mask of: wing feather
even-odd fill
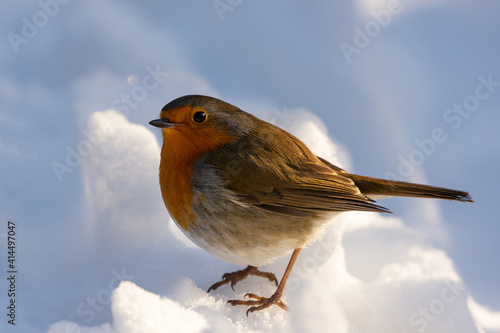
[[[242,142],[238,140],[206,155],[206,162],[219,169],[227,181],[227,186],[242,203],[249,204],[262,209],[282,214],[294,216],[309,216],[315,213],[328,212],[360,211],[389,212],[386,208],[374,204],[372,200],[361,193],[359,189],[351,179],[342,174],[348,174],[343,170],[316,156],[299,140],[288,133],[277,128],[267,132],[265,127],[273,125],[267,124],[260,127],[259,132],[246,137],[246,141]],[[279,140],[266,138],[266,133],[275,133],[281,131]],[[275,142],[274,146],[268,143]]]

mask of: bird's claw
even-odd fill
[[[284,310],[287,311],[288,307],[281,299],[281,293],[277,292],[270,297],[262,297],[252,293],[248,293],[243,297],[254,299],[252,300],[230,300],[227,302],[233,306],[242,305],[247,306],[251,306],[246,313],[247,317],[251,313],[257,311],[263,310],[273,305],[277,305]]]
[[[259,270],[254,266],[249,266],[243,270],[235,271],[237,272],[226,273],[222,276],[222,280],[214,284],[209,288],[207,292],[210,292],[211,290],[215,290],[219,287],[230,282],[231,287],[234,292],[234,286],[239,282],[245,279],[250,275],[253,275],[266,278],[270,280],[271,282],[275,282],[276,286],[278,285],[278,281],[276,277],[273,273],[267,272],[263,272]]]

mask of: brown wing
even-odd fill
[[[224,173],[228,188],[234,192],[242,203],[251,204],[259,208],[283,214],[297,216],[309,216],[314,212],[372,211],[377,212],[390,212],[385,208],[373,204],[373,201],[361,193],[352,180],[342,175],[342,169],[327,165],[312,153],[302,142],[286,132],[276,128],[272,130],[273,137],[269,138],[265,129],[269,124],[260,124],[259,133],[247,137],[244,143],[237,141],[220,148],[207,156],[207,162],[215,166]],[[279,130],[279,139],[276,139],[276,134]]]
[[[316,165],[304,164],[300,173],[290,180],[278,183],[265,189],[261,189],[257,190],[249,189],[238,194],[242,201],[252,204],[257,207],[279,213],[284,214],[298,216],[308,216],[312,212],[329,212],[362,211],[389,212],[386,208],[373,204],[373,200],[369,199],[358,191],[359,190],[350,179],[337,174],[332,170],[328,173],[318,173]]]

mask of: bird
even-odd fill
[[[392,196],[430,198],[474,202],[467,192],[394,180],[388,180],[352,174],[316,155],[300,140],[286,131],[220,99],[201,95],[187,95],[172,100],[161,109],[160,118],[150,121],[150,125],[161,128],[163,139],[159,169],[159,182],[164,203],[171,217],[186,236],[195,244],[218,259],[246,268],[222,275],[222,280],[212,285],[208,293],[228,283],[234,291],[235,284],[251,275],[265,278],[276,284],[276,290],[269,298],[247,292],[243,300],[228,300],[229,305],[247,307],[246,315],[275,305],[287,311],[287,306],[282,299],[286,283],[301,249],[318,238],[336,215],[348,211],[392,213],[388,209],[375,203],[375,198]],[[261,271],[257,268],[291,253],[290,260],[280,282],[273,273]]]

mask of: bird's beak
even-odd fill
[[[164,118],[160,119],[156,119],[149,122],[150,125],[161,128],[171,128],[175,127],[176,123],[172,123],[168,118]]]

